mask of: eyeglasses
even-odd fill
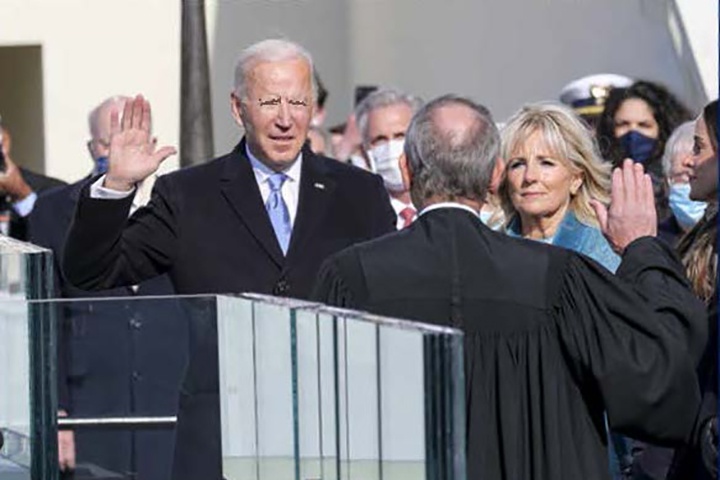
[[[262,111],[273,112],[277,112],[284,100],[291,111],[306,113],[310,108],[310,101],[306,98],[294,98],[282,97],[278,95],[268,96],[259,98],[255,101]]]

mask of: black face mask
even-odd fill
[[[648,137],[635,130],[631,130],[618,139],[623,150],[624,156],[640,163],[646,163],[649,159],[657,144],[657,139]]]

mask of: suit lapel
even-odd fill
[[[297,213],[294,224],[287,257],[286,268],[297,256],[302,255],[303,248],[314,236],[315,232],[323,220],[327,209],[331,202],[334,195],[335,183],[326,173],[322,161],[313,154],[309,148],[303,148],[303,160]]]
[[[69,186],[69,191],[67,196],[63,198],[64,205],[61,210],[63,213],[64,217],[63,219],[66,223],[69,226],[75,214],[76,206],[79,201],[82,191],[91,178],[89,176]]]
[[[245,224],[250,232],[261,246],[278,266],[283,266],[284,258],[268,216],[262,201],[260,192],[249,160],[245,154],[245,142],[243,141],[235,149],[226,160],[221,179],[221,191],[233,209]]]

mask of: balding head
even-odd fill
[[[114,96],[105,100],[91,111],[88,117],[88,124],[91,138],[88,144],[91,155],[94,160],[108,155],[108,151],[110,136],[110,117],[113,110],[117,111],[120,117],[126,101],[130,100],[130,97],[122,96]]]
[[[499,149],[499,135],[489,111],[483,106],[463,97],[447,95],[432,101],[418,111],[410,125],[406,138],[405,152],[411,177],[411,194],[414,204],[421,208],[432,198],[453,201],[464,199],[476,202],[484,202]]]

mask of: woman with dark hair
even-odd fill
[[[602,156],[614,166],[620,166],[625,158],[630,158],[644,165],[645,169],[652,177],[658,212],[658,222],[663,220],[669,215],[667,188],[664,181],[661,159],[668,139],[674,130],[682,123],[692,119],[692,114],[674,95],[661,85],[647,81],[638,81],[627,88],[613,89],[608,96],[604,109],[597,126],[597,139]]]
[[[717,479],[717,451],[718,445],[717,422],[718,359],[717,328],[718,314],[717,273],[718,169],[718,99],[707,105],[695,123],[695,137],[692,159],[687,162],[691,170],[690,179],[691,190],[690,199],[709,202],[702,220],[680,240],[678,249],[694,292],[708,305],[709,333],[708,346],[698,369],[703,395],[702,407],[697,417],[694,437],[690,446],[677,452],[668,479],[686,480]]]

